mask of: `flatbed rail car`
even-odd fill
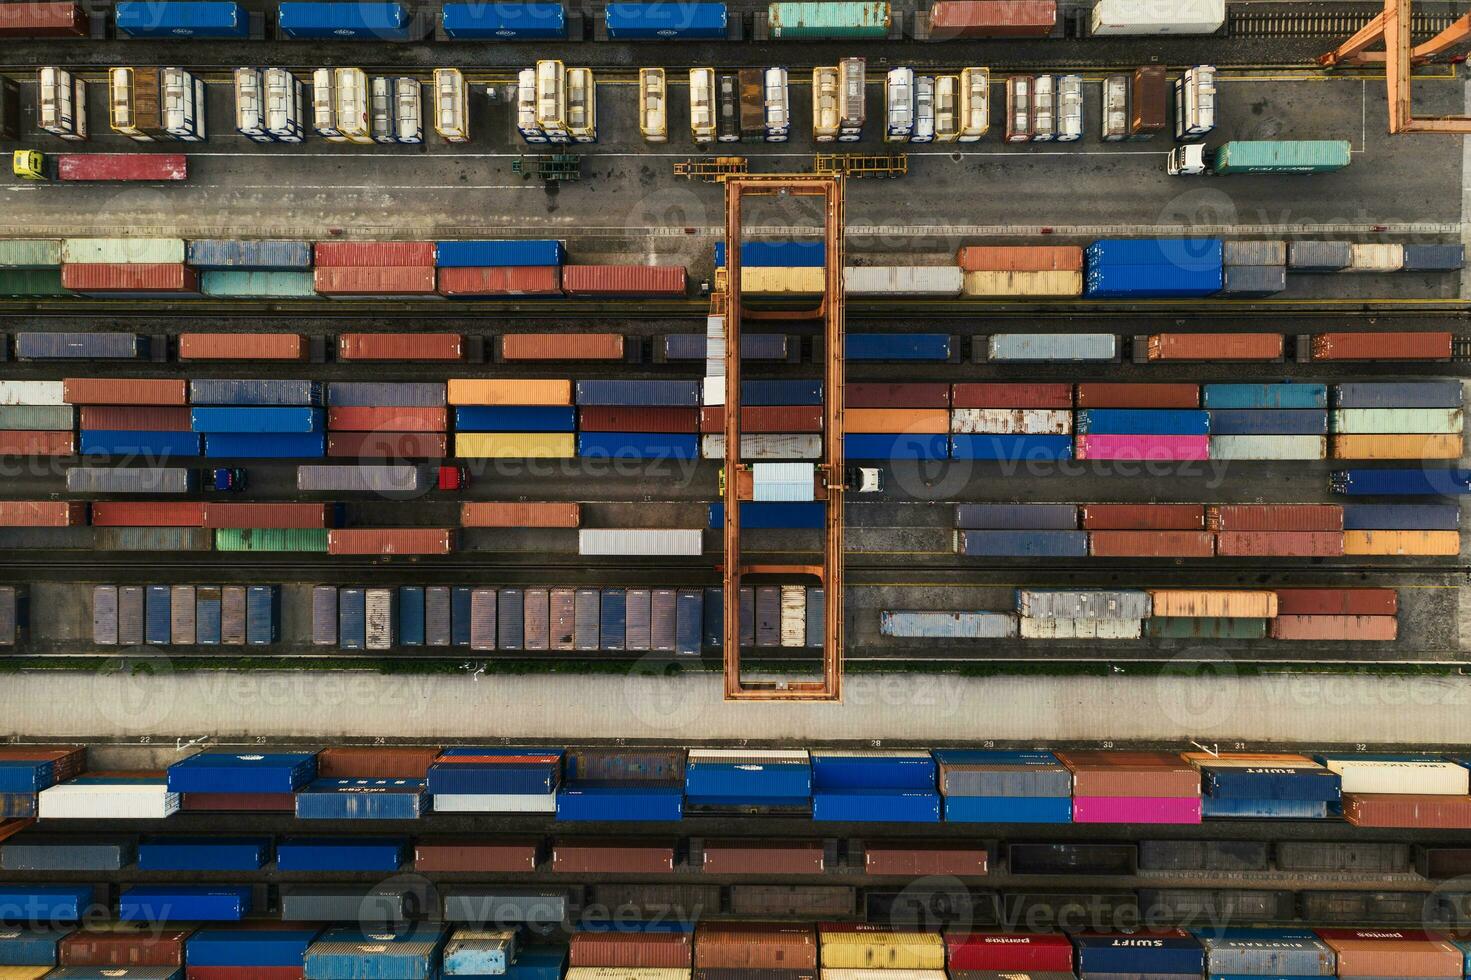
[[[814,159],[814,172],[821,175],[839,175],[856,178],[870,177],[889,178],[905,176],[908,168],[907,154],[901,153],[875,154],[847,153],[815,154]]]
[[[749,172],[749,158],[738,156],[723,156],[708,158],[698,158],[675,162],[673,166],[674,176],[711,183],[717,182],[728,176],[745,174]]]

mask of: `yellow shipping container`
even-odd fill
[[[1271,618],[1277,616],[1277,597],[1275,592],[1235,590],[1150,590],[1154,617],[1253,618]]]
[[[824,293],[826,284],[825,268],[819,267],[743,267],[741,280],[742,292],[752,294],[795,294],[812,295]]]
[[[564,379],[477,379],[453,378],[448,380],[447,401],[451,405],[572,405],[572,381]]]
[[[844,427],[846,432],[861,433],[901,433],[944,434],[949,432],[950,419],[948,409],[882,409],[878,408],[850,409],[844,411]]]
[[[1436,434],[1357,434],[1337,435],[1332,438],[1332,458],[1351,460],[1393,459],[1459,459],[1463,451],[1463,436],[1457,432]]]
[[[1439,530],[1352,530],[1344,532],[1344,555],[1458,556],[1460,552],[1460,535],[1459,531]]]
[[[575,435],[571,433],[473,433],[468,432],[455,434],[455,456],[463,458],[533,458],[542,459],[575,457]]]
[[[965,273],[963,295],[974,297],[1066,297],[1083,295],[1083,273],[1071,271],[977,271]]]
[[[945,965],[945,948],[941,935],[933,933],[874,932],[822,932],[821,937],[821,964],[824,969],[875,969],[943,970]]]
[[[0,968],[0,980],[39,980],[51,971],[54,967],[46,966],[5,966]]]

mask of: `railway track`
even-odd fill
[[[1360,30],[1372,20],[1376,12],[1372,5],[1360,10],[1294,10],[1292,5],[1285,5],[1285,10],[1274,4],[1253,4],[1228,7],[1226,34],[1233,38],[1264,39],[1296,39],[1348,37]],[[1457,18],[1453,13],[1427,13],[1417,12],[1412,15],[1411,32],[1416,39],[1426,39],[1450,27]]]

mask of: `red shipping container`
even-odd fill
[[[560,295],[560,268],[555,266],[533,266],[535,267],[447,268],[440,270],[438,293],[447,296]]]
[[[617,407],[587,406],[579,409],[577,423],[580,431],[619,432],[650,432],[691,433],[697,431],[699,420],[698,410],[693,408],[661,407]]]
[[[447,428],[447,409],[438,407],[415,407],[344,406],[328,408],[328,428],[335,431],[442,432]]]
[[[83,8],[79,4],[59,2],[15,2],[0,3],[0,37],[22,37],[39,38],[62,37],[88,37],[90,33],[89,21]]]
[[[114,379],[68,378],[63,380],[63,399],[68,403],[82,405],[139,406],[185,406],[188,402],[186,382],[181,379]]]
[[[80,428],[86,430],[171,432],[187,432],[192,430],[191,413],[189,407],[86,405],[80,409]]]
[[[986,874],[988,866],[988,852],[984,845],[972,845],[944,842],[930,842],[921,844],[892,842],[880,843],[875,842],[864,845],[864,872],[870,875],[901,876],[913,878],[938,875],[953,876],[977,876]]]
[[[1215,505],[1207,508],[1207,527],[1217,531],[1343,531],[1343,513],[1341,505],[1299,504],[1275,504],[1271,505]]]
[[[185,980],[304,980],[305,974],[304,966],[203,966],[190,964],[186,966]]]
[[[953,385],[952,408],[1007,408],[1064,409],[1073,407],[1073,386],[1066,383],[960,383]]]
[[[188,173],[187,157],[183,154],[169,153],[90,153],[78,154],[64,153],[56,155],[56,174],[58,180],[86,182],[91,181],[182,181],[187,179]]]
[[[314,288],[318,294],[352,296],[395,295],[426,295],[435,293],[435,269],[431,267],[409,267],[372,266],[368,267],[319,267],[314,270]]]
[[[568,953],[569,967],[666,967],[690,969],[692,962],[692,936],[687,933],[617,932],[575,932],[571,937]]]
[[[1312,589],[1277,589],[1279,615],[1374,615],[1393,616],[1397,614],[1397,590],[1390,588],[1352,588],[1344,589],[1330,588]]]
[[[0,527],[58,527],[79,526],[87,524],[87,503],[79,501],[0,501]]]
[[[1081,507],[1082,527],[1087,530],[1203,530],[1205,526],[1205,506],[1198,504],[1086,504]]]
[[[539,360],[621,360],[625,354],[624,335],[609,333],[564,333],[560,334],[506,334],[499,337],[500,357],[506,361]]]
[[[1112,750],[1056,752],[1058,759],[1073,772],[1073,797],[1120,797],[1179,798],[1198,797],[1201,792],[1201,773],[1175,753],[1146,751]]]
[[[950,385],[945,383],[893,383],[861,382],[846,384],[844,390],[844,404],[850,408],[950,408]]]
[[[1342,797],[1344,819],[1352,825],[1366,827],[1452,829],[1471,829],[1471,796],[1454,796],[1423,794],[1368,794],[1344,793]]]
[[[1344,555],[1343,533],[1332,531],[1222,531],[1217,534],[1217,553],[1222,556],[1278,557],[1335,557]]]
[[[810,925],[764,922],[700,922],[696,929],[694,943],[695,977],[712,976],[706,971],[722,971],[717,975],[750,980],[816,980],[819,951],[816,929]]]
[[[1446,361],[1452,358],[1452,334],[1448,332],[1332,332],[1313,335],[1312,356],[1314,360],[1427,360]]]
[[[819,406],[756,406],[741,408],[742,433],[820,433],[823,427],[823,409]],[[708,406],[700,410],[700,432],[705,433],[724,433],[724,406]]]
[[[676,845],[671,841],[651,841],[594,839],[560,840],[554,842],[552,849],[552,871],[560,873],[595,874],[607,873],[648,874],[671,873],[674,869]]]
[[[85,293],[198,293],[198,272],[180,263],[86,263],[63,265],[62,270],[62,286],[69,290]]]
[[[230,528],[252,529],[321,528],[328,526],[328,504],[314,503],[223,503],[209,502],[205,505],[204,526],[211,529]]]
[[[110,928],[83,929],[65,936],[58,944],[58,964],[63,966],[182,966],[185,940],[192,930],[160,928],[156,925],[119,924]]]
[[[341,432],[328,434],[327,456],[334,458],[358,457],[375,460],[392,459],[428,459],[443,458],[446,454],[447,437],[442,433],[408,432]]]
[[[345,333],[338,336],[338,358],[343,361],[362,360],[425,360],[454,361],[463,359],[463,339],[461,335],[450,333]]]
[[[317,774],[319,778],[416,779],[427,779],[427,770],[442,750],[437,746],[339,746],[324,749],[317,754]]]
[[[420,872],[530,873],[536,871],[542,855],[541,841],[533,839],[495,838],[482,840],[472,839],[421,839],[415,844],[414,870]]]
[[[1390,616],[1279,615],[1269,622],[1269,637],[1278,640],[1332,641],[1391,641],[1397,638],[1397,618]]]
[[[1095,557],[1188,557],[1209,558],[1215,554],[1214,536],[1208,531],[1160,530],[1099,530],[1088,533],[1089,554]]]
[[[304,360],[308,354],[304,336],[298,334],[254,333],[182,333],[178,339],[179,360],[214,360]]]
[[[1148,341],[1148,360],[1192,360],[1211,361],[1254,360],[1280,360],[1283,355],[1283,338],[1281,334],[1261,333],[1162,333],[1150,337]]]
[[[964,246],[957,250],[956,261],[962,271],[1064,271],[1081,272],[1083,268],[1083,250],[1081,246],[1064,245],[1032,246]],[[940,0],[935,5],[935,9],[945,6],[959,8],[965,6]],[[964,11],[958,10],[943,15],[948,18],[963,15]],[[1049,0],[1039,0],[1052,8],[1055,21],[1055,5]],[[1008,406],[963,406],[968,407],[1012,407]],[[1030,0],[1022,0],[1023,5]]]
[[[92,505],[92,526],[139,527],[205,527],[205,503],[188,501],[95,501]]]
[[[393,555],[398,554],[439,555],[451,553],[455,545],[455,533],[453,529],[433,528],[356,528],[329,530],[328,553],[335,555]]]
[[[466,502],[461,506],[461,525],[465,527],[504,528],[576,528],[580,526],[580,503],[550,503]]]
[[[567,265],[562,268],[562,287],[569,296],[684,296],[687,290],[685,267],[679,266],[594,265]]]
[[[73,455],[75,450],[73,433],[58,431],[0,430],[0,455],[49,456],[64,456]]]
[[[950,933],[945,936],[948,969],[993,972],[1046,972],[1073,973],[1073,946],[1067,935],[1044,933]]]
[[[314,247],[314,264],[316,268],[337,267],[434,267],[436,260],[435,242],[370,242],[348,241],[318,241]]]
[[[1051,34],[1055,26],[1057,13],[1055,0],[936,0],[931,9],[930,39],[935,41],[962,38],[997,37],[1045,37]]]
[[[250,794],[216,793],[187,793],[181,795],[181,810],[225,812],[295,812],[295,795],[288,793],[254,793]]]
[[[703,872],[708,874],[727,875],[748,875],[821,874],[825,869],[825,853],[823,841],[817,840],[807,841],[795,840],[706,840],[703,847]]]
[[[1189,409],[1198,408],[1200,404],[1200,390],[1198,385],[1178,383],[1078,383],[1076,405],[1080,408],[1140,408]]]

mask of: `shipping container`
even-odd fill
[[[455,533],[453,529],[430,528],[353,528],[349,529],[333,529],[328,532],[328,553],[338,555],[441,555],[450,553],[455,547]]]
[[[1312,356],[1314,360],[1431,360],[1443,361],[1450,360],[1452,339],[1450,332],[1357,332],[1321,333],[1313,335]]]
[[[80,359],[93,360],[131,360],[146,356],[149,347],[146,338],[127,333],[31,332],[17,332],[14,336],[15,355],[18,360]]]
[[[442,26],[446,37],[455,40],[479,39],[494,40],[528,40],[557,39],[566,37],[566,15],[561,2],[504,3],[496,2],[487,4],[471,3],[445,3],[442,9]]]
[[[958,296],[964,288],[964,274],[953,266],[849,266],[844,269],[844,287],[848,296]]]
[[[178,338],[178,352],[180,360],[222,360],[226,359],[303,360],[306,356],[306,343],[300,334],[212,333],[181,333]]]
[[[532,267],[446,268],[439,270],[438,291],[443,296],[536,296],[561,294],[560,268],[556,266],[530,266]],[[433,278],[431,273],[431,292]]]
[[[68,2],[36,2],[30,0],[0,5],[0,37],[28,38],[89,37],[90,27],[86,12],[80,5]]]
[[[1197,409],[1200,405],[1200,386],[1193,384],[1171,383],[1124,383],[1093,382],[1077,384],[1076,389],[1076,404],[1081,409]]]
[[[988,339],[987,356],[992,361],[1110,361],[1116,359],[1118,353],[1117,336],[1110,334],[993,334]]]
[[[771,38],[780,40],[847,39],[863,39],[884,38],[888,36],[891,22],[890,5],[882,0],[862,0],[833,4],[776,0],[768,7],[767,29]]]
[[[463,358],[463,339],[461,335],[449,333],[343,333],[337,337],[337,357],[342,361],[365,360],[424,360],[455,361]]]
[[[577,333],[573,334],[505,334],[500,337],[500,351],[502,359],[508,361],[537,360],[621,360],[624,356],[624,339],[622,335],[609,333]]]
[[[686,292],[686,272],[684,266],[600,265],[567,265],[562,268],[562,289],[568,296],[684,296]]]

